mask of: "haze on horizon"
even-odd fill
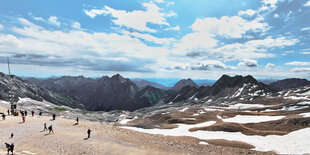
[[[12,0],[8,1],[0,0],[0,72],[7,73],[7,59],[9,55],[12,66],[12,74],[25,77],[43,77],[69,75],[73,76],[82,75],[89,77],[109,76],[119,73],[126,78],[177,78],[210,79],[215,80],[224,74],[233,75],[251,75],[259,79],[280,79],[294,77],[310,79],[310,0],[221,0],[216,1],[206,0],[142,0],[132,1],[124,0],[102,1],[69,0],[65,1],[57,0],[50,1],[28,0]]]

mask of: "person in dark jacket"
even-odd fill
[[[5,120],[6,115],[3,113],[2,116],[3,120]]]
[[[90,138],[91,130],[89,129],[87,130],[88,138]]]
[[[52,132],[54,135],[54,132],[51,124],[48,129],[49,129],[49,134]]]
[[[53,119],[54,121],[56,117],[56,114],[54,114],[52,115]]]
[[[47,124],[45,122],[44,125],[44,130],[42,131],[49,130],[47,128]]]
[[[79,123],[79,118],[77,116],[76,121],[77,126]]]

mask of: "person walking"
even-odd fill
[[[91,130],[89,129],[87,130],[88,138],[90,138]]]
[[[56,117],[56,114],[54,114],[52,115],[53,119],[54,121]]]
[[[34,113],[36,112],[32,111],[31,114],[32,112],[32,117],[34,117]]]
[[[49,134],[52,132],[54,134],[53,128],[51,124],[48,129],[49,129]]]
[[[10,146],[10,150],[12,154],[13,155],[14,153],[13,154],[14,150],[14,144],[13,142]]]
[[[77,126],[79,123],[79,118],[77,116],[76,121]]]
[[[44,130],[42,131],[49,130],[47,128],[47,124],[45,122],[44,125]]]
[[[24,116],[22,116],[23,123],[24,122],[25,122],[26,117]]]
[[[25,109],[25,116],[27,116],[27,111]]]
[[[3,120],[5,120],[6,115],[3,113],[2,116]]]
[[[7,112],[9,116],[10,114],[10,110],[8,108]]]

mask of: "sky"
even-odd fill
[[[111,76],[117,73],[129,78],[172,78],[217,79],[224,74],[231,75],[250,75],[260,79],[280,79],[293,77],[310,79],[310,0],[175,0],[54,0],[47,1],[35,0],[0,0],[0,72],[8,73],[7,68],[7,56],[10,60],[12,74],[25,77],[45,77],[69,75],[73,76],[82,75],[89,77]]]

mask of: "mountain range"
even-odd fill
[[[190,101],[213,102],[232,101],[241,99],[245,100],[257,97],[278,95],[277,92],[286,89],[301,87],[310,84],[309,80],[303,79],[286,79],[274,82],[269,85],[259,82],[251,76],[237,76],[231,77],[225,74],[211,86],[198,86],[192,79],[183,79],[176,83],[171,89],[159,84],[140,79],[132,80],[125,78],[118,74],[111,77],[105,76],[95,79],[82,76],[65,76],[58,78],[39,79],[37,78],[28,78],[24,80],[16,76],[10,76],[0,73],[0,99],[4,100],[8,100],[9,80],[7,79],[12,79],[14,93],[21,98],[26,97],[38,100],[45,100],[57,104],[94,111],[101,111],[124,110],[132,111],[146,107],[153,106],[159,103],[173,103],[185,101]]]

